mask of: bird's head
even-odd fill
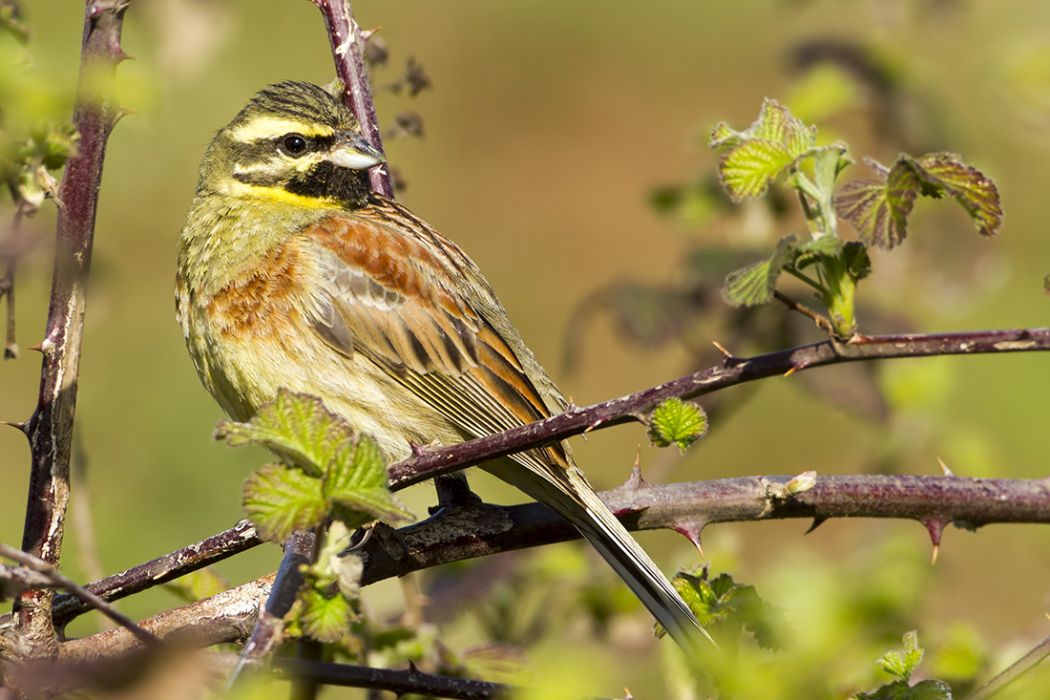
[[[365,204],[369,191],[366,170],[383,162],[383,156],[362,137],[360,125],[342,102],[322,88],[309,83],[288,81],[269,86],[257,93],[231,122],[216,134],[204,157],[198,193],[215,192],[242,197],[263,199],[308,205],[357,207]]]

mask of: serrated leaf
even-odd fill
[[[853,162],[849,156],[845,145],[837,141],[836,143],[828,146],[812,149],[814,174],[814,183],[819,191],[826,192],[831,192],[838,175]]]
[[[846,269],[849,275],[856,281],[862,280],[870,275],[872,267],[870,258],[865,245],[858,241],[851,241],[844,244],[842,254]]]
[[[752,139],[743,142],[721,157],[719,168],[719,176],[724,188],[735,203],[749,197],[757,197],[763,195],[771,182],[780,177],[796,159],[780,144],[758,139]]]
[[[326,516],[327,503],[321,491],[321,481],[298,470],[278,465],[267,465],[250,474],[245,481],[242,490],[242,505],[248,518],[256,528],[261,539],[269,541],[281,542],[294,531],[314,527]]]
[[[735,625],[751,633],[760,646],[769,649],[782,649],[789,634],[783,612],[765,601],[759,596],[754,586],[736,583],[730,575],[724,573],[709,581],[705,577],[681,573],[673,579],[673,586],[703,626],[709,628]]]
[[[783,175],[797,159],[810,151],[815,143],[815,128],[807,127],[778,102],[767,98],[762,105],[758,119],[744,132],[736,131],[723,122],[714,127],[709,139],[709,147],[729,149],[720,160],[719,177],[728,194],[735,201],[764,194],[770,183]]]
[[[902,154],[888,171],[876,164],[876,170],[885,180],[860,180],[847,183],[834,197],[835,212],[854,225],[863,241],[888,249],[902,242],[907,233],[907,219],[919,195],[935,198],[950,196],[962,205],[983,235],[992,236],[1000,229],[1003,214],[998,191],[994,183],[980,171],[965,163],[956,154],[934,153],[915,158]]]
[[[802,242],[797,247],[794,259],[792,263],[797,269],[802,269],[818,261],[822,258],[831,258],[838,257],[842,252],[843,244],[840,239],[832,235],[822,235]]]
[[[777,280],[784,268],[794,260],[797,249],[797,240],[793,235],[779,240],[777,248],[769,259],[753,264],[730,273],[726,278],[723,289],[723,295],[728,303],[733,306],[756,306],[772,300]]]
[[[355,614],[349,601],[340,594],[329,596],[313,588],[308,588],[301,596],[302,607],[299,617],[299,622],[305,634],[318,641],[326,643],[338,642],[348,631]]]
[[[353,511],[363,517],[347,524],[357,525],[376,519],[392,522],[409,519],[412,515],[396,501],[389,489],[385,463],[377,443],[369,437],[362,436],[352,445],[346,445],[332,462],[324,477],[322,491],[327,498]]]
[[[343,420],[326,409],[320,399],[312,396],[290,392],[282,389],[274,401],[262,407],[248,423],[224,421],[216,429],[215,438],[225,440],[230,446],[259,445],[267,448],[289,463],[319,477],[332,461],[344,458],[343,452],[353,449],[353,431]]]
[[[927,176],[949,196],[953,197],[969,214],[981,235],[994,236],[1001,226],[1003,213],[999,194],[995,183],[979,170],[963,162],[959,156],[949,153],[935,153],[925,155],[917,160]]]
[[[907,218],[913,207],[921,186],[911,161],[899,160],[890,170],[885,181],[873,180],[856,180],[845,184],[834,196],[833,205],[838,215],[853,224],[863,242],[889,249],[903,241],[907,233]]]
[[[916,631],[908,631],[903,638],[904,647],[902,652],[888,651],[879,658],[877,664],[887,673],[907,682],[921,662],[925,652],[918,644],[918,639]]]
[[[654,444],[663,447],[675,444],[683,451],[707,432],[707,418],[703,410],[698,404],[675,398],[670,398],[660,403],[651,413],[649,419],[650,436]]]
[[[939,680],[929,679],[910,687],[905,681],[897,681],[884,685],[870,693],[860,693],[855,696],[858,700],[953,700],[951,689],[947,684]]]
[[[763,102],[758,119],[749,130],[749,135],[753,138],[764,140],[781,145],[792,159],[799,157],[815,145],[815,127],[808,127],[790,113],[785,106],[767,97]]]

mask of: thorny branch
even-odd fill
[[[107,602],[77,584],[57,570],[54,566],[32,555],[4,544],[0,544],[0,557],[6,558],[41,575],[47,582],[46,586],[61,588],[68,591],[86,605],[98,610],[103,614],[132,633],[139,641],[148,646],[158,644],[159,640],[153,635],[139,627],[136,623],[115,609]]]
[[[57,564],[60,556],[69,491],[69,466],[85,305],[83,282],[89,266],[101,176],[108,137],[120,114],[98,91],[101,82],[113,74],[116,65],[126,57],[120,45],[123,16],[129,0],[86,0],[78,95],[72,120],[79,134],[78,151],[67,163],[59,191],[55,265],[45,338],[40,346],[43,356],[38,407],[23,428],[30,442],[32,459],[25,526],[22,549],[50,564]],[[35,653],[53,654],[57,643],[51,615],[52,590],[27,590],[18,597],[16,613],[24,641]]]
[[[363,134],[371,146],[383,153],[381,133],[376,117],[374,101],[363,57],[364,37],[354,18],[349,0],[312,0],[322,13],[332,50],[337,73],[343,85],[344,100],[361,125]],[[372,191],[390,198],[394,195],[388,165],[384,163],[368,170]]]
[[[671,528],[697,539],[703,526],[712,523],[810,517],[816,521],[842,517],[900,518],[973,527],[1000,522],[1050,523],[1050,480],[975,479],[947,476],[818,476],[812,489],[784,497],[784,486],[791,476],[747,477],[651,486],[634,475],[625,485],[599,495],[631,530]],[[381,529],[357,552],[364,557],[363,583],[370,583],[449,562],[577,538],[577,532],[544,504],[531,503],[506,507],[486,504],[471,507],[445,508],[430,519],[397,530],[396,536],[384,536]],[[86,588],[107,600],[115,600],[200,568],[202,559],[212,563],[261,543],[243,524],[154,561],[91,584]],[[64,595],[56,601],[56,620],[65,623],[89,609],[81,601]]]
[[[397,489],[487,460],[533,448],[583,433],[628,422],[643,420],[659,402],[672,397],[691,398],[750,381],[830,365],[864,360],[1050,350],[1050,328],[980,331],[962,333],[859,336],[847,343],[831,340],[746,358],[727,356],[723,363],[629,395],[584,407],[569,407],[564,413],[514,429],[450,446],[425,450],[390,467],[390,487]]]
[[[415,695],[463,700],[489,700],[511,696],[513,688],[490,682],[425,673],[413,667],[404,670],[382,669],[351,665],[283,658],[275,661],[275,667],[280,675],[309,680],[323,684],[385,690],[399,695]]]

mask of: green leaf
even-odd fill
[[[262,407],[248,423],[224,421],[219,424],[215,436],[232,446],[259,445],[267,448],[289,463],[315,476],[323,474],[331,461],[345,458],[344,452],[353,449],[353,431],[343,420],[326,409],[320,399],[312,396],[290,392],[282,389],[274,401]]]
[[[922,187],[911,160],[900,159],[889,171],[884,180],[855,180],[844,185],[834,196],[833,205],[838,215],[853,224],[863,242],[889,249],[903,241],[907,233],[907,218]]]
[[[781,145],[764,140],[753,139],[744,142],[731,150],[722,157],[719,166],[719,175],[724,188],[735,203],[749,197],[759,197],[765,193],[770,183],[776,179],[794,162],[795,158]]]
[[[915,670],[921,662],[924,655],[924,649],[918,646],[918,639],[916,631],[909,631],[903,636],[904,652],[892,651],[887,652],[877,661],[883,671],[904,681],[908,681]]]
[[[845,145],[839,142],[834,144],[812,150],[814,174],[814,183],[819,191],[830,193],[839,174],[853,162],[849,156]]]
[[[784,106],[768,98],[763,102],[758,119],[744,132],[736,131],[723,122],[717,125],[710,135],[709,147],[730,149],[722,156],[719,167],[720,180],[730,197],[735,201],[764,194],[770,183],[780,177],[802,156],[809,152],[815,144],[815,129],[807,126],[791,115]]]
[[[321,481],[298,470],[278,465],[266,465],[249,475],[244,483],[242,491],[242,504],[248,518],[256,528],[260,537],[265,540],[280,542],[296,530],[312,528],[321,522],[327,511],[327,503],[321,492]]]
[[[761,305],[770,301],[773,297],[777,280],[785,267],[793,262],[797,253],[798,242],[795,236],[789,236],[780,240],[772,256],[768,259],[734,271],[727,276],[723,289],[723,295],[729,304],[736,307]]]
[[[352,533],[348,526],[339,521],[333,521],[327,530],[324,542],[314,563],[309,570],[315,581],[315,587],[326,588],[333,583],[337,584],[340,592],[344,597],[353,600],[359,597],[361,576],[363,571],[363,561],[355,553],[345,553],[351,543]]]
[[[769,604],[759,596],[754,586],[736,583],[729,574],[724,573],[709,581],[705,574],[700,576],[680,572],[673,580],[673,585],[702,625],[713,630],[745,629],[752,634],[759,645],[768,649],[783,649],[789,635],[783,611]]]
[[[702,408],[696,403],[684,401],[678,398],[670,398],[660,403],[651,413],[649,419],[649,433],[654,444],[663,447],[675,444],[683,451],[707,432],[707,418]]]
[[[354,526],[376,519],[393,522],[412,518],[410,512],[397,503],[389,489],[385,463],[377,443],[369,437],[361,436],[354,444],[344,443],[323,478],[322,492],[328,499],[349,509],[358,517],[351,517],[348,524]]]
[[[954,198],[969,214],[981,235],[994,236],[1001,226],[1003,213],[999,193],[994,182],[977,169],[963,162],[959,156],[951,153],[935,153],[925,155],[917,160],[924,172],[925,178],[946,194]]]
[[[833,199],[836,212],[854,225],[863,241],[889,249],[903,241],[907,233],[907,219],[919,195],[933,198],[952,197],[968,212],[981,234],[991,237],[1000,229],[1003,214],[998,191],[994,183],[980,171],[964,162],[956,155],[947,153],[934,153],[915,158],[903,154],[887,172],[881,165],[869,163],[881,176],[881,180],[855,180],[842,187]]]
[[[855,696],[858,700],[953,700],[951,689],[944,681],[930,679],[923,681],[911,687],[905,681],[897,681],[885,685],[870,693],[860,693]]]
[[[844,262],[846,266],[847,273],[856,281],[866,278],[871,273],[871,261],[865,245],[858,241],[852,241],[844,244],[842,253]]]
[[[821,235],[805,241],[797,246],[794,259],[791,264],[798,269],[802,269],[825,258],[834,258],[839,256],[843,249],[843,242],[834,235]]]
[[[309,588],[301,595],[302,609],[299,615],[299,622],[305,634],[320,642],[329,643],[338,642],[349,630],[350,624],[356,616],[349,601],[338,593],[329,596],[315,588]]]

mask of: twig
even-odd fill
[[[139,621],[139,626],[166,641],[174,638],[185,644],[204,647],[220,643],[243,640],[248,637],[258,617],[261,606],[268,596],[274,581],[274,574],[268,575],[196,602]],[[63,642],[59,647],[58,659],[62,662],[90,662],[118,656],[141,649],[141,644],[124,628],[113,628],[88,637]]]
[[[969,529],[995,522],[1050,522],[1050,480],[977,479],[937,476],[835,476],[818,476],[812,488],[788,496],[785,487],[792,477],[747,477],[654,486],[635,479],[600,496],[629,530],[673,529],[697,542],[705,525],[722,522],[812,518],[815,525],[832,518],[893,518],[917,520],[925,525],[938,524],[937,534],[950,523]],[[364,556],[363,585],[451,562],[578,538],[576,530],[545,505],[531,503],[507,507],[484,504],[443,510],[432,518],[397,530],[394,537],[377,535],[358,553]]]
[[[845,344],[830,340],[748,358],[728,358],[725,364],[702,370],[636,393],[585,407],[572,407],[561,414],[511,430],[446,447],[425,449],[390,467],[390,487],[397,489],[487,460],[547,444],[579,434],[637,420],[661,401],[672,397],[691,398],[747,382],[816,367],[856,361],[896,358],[1050,350],[1050,328],[980,331],[960,333],[859,336]]]
[[[290,610],[304,581],[302,567],[313,561],[316,538],[314,532],[298,531],[287,538],[284,547],[284,555],[265,605],[228,681],[228,688],[233,685],[244,668],[269,656],[283,638],[284,617]]]
[[[312,0],[322,13],[329,38],[337,73],[343,84],[344,100],[362,126],[362,133],[370,145],[383,153],[381,133],[376,117],[375,108],[366,68],[363,59],[363,41],[359,27],[353,17],[350,0]],[[393,197],[393,189],[388,164],[384,163],[368,170],[372,191],[387,197]]]
[[[486,700],[509,697],[515,689],[510,686],[489,682],[424,673],[413,667],[401,670],[379,669],[360,666],[283,658],[275,661],[275,670],[290,678],[307,678],[323,684],[385,690],[400,695],[407,694],[463,700]]]
[[[827,318],[810,308],[798,302],[784,294],[778,291],[774,291],[774,297],[789,309],[801,314],[811,319],[818,328],[830,334],[835,332],[830,322]]]
[[[106,600],[118,600],[195,571],[261,544],[254,527],[248,521],[242,520],[232,528],[150,561],[88,585],[86,589]],[[73,596],[59,596],[54,601],[53,614],[56,626],[61,627],[88,609],[83,602]]]
[[[120,46],[123,15],[129,0],[86,0],[78,95],[72,120],[79,134],[78,152],[68,161],[59,190],[60,207],[57,220],[56,255],[46,332],[41,348],[43,355],[38,406],[24,429],[31,445],[32,460],[22,549],[53,565],[60,557],[69,492],[69,463],[85,305],[83,278],[89,268],[99,190],[107,140],[119,114],[98,92],[100,82],[113,74],[117,64],[126,57]],[[26,591],[17,599],[16,612],[22,640],[32,652],[53,653],[57,643],[51,615],[52,591]]]
[[[842,517],[899,518],[978,527],[990,523],[1050,523],[1050,480],[975,479],[941,476],[835,476],[818,476],[812,488],[785,498],[780,495],[791,476],[747,477],[662,485],[631,481],[617,489],[599,494],[629,529],[683,528],[686,524],[697,531],[711,523],[809,517],[817,521]],[[393,537],[381,531],[358,552],[365,556],[364,584],[459,560],[577,538],[577,532],[543,504],[532,503],[507,507],[482,504],[446,508],[434,518],[397,530]],[[237,553],[259,542],[243,523],[232,529],[87,587],[105,599],[119,598],[171,579]],[[64,624],[88,608],[80,602],[64,596],[56,601],[55,614]]]
[[[987,700],[1029,671],[1050,655],[1050,636],[1048,636],[1022,657],[976,690],[967,700]]]
[[[129,631],[140,641],[148,646],[159,644],[160,640],[152,634],[138,626],[134,621],[120,613],[107,602],[74,582],[60,572],[51,564],[37,557],[0,542],[0,556],[16,562],[47,577],[54,586],[63,588]]]

